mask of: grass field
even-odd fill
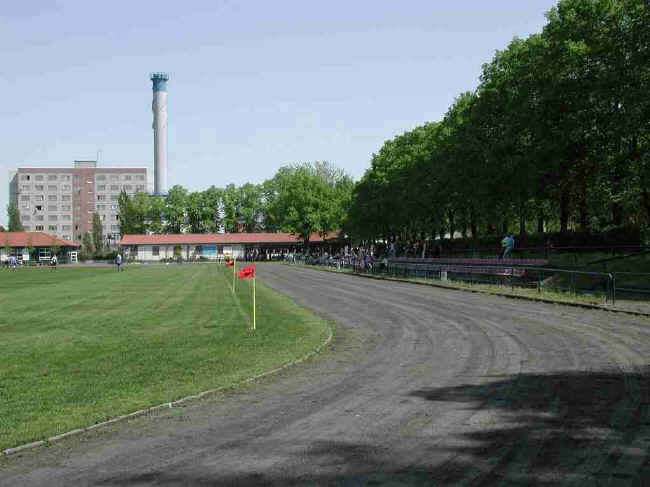
[[[257,282],[257,331],[251,331],[251,280],[238,281],[236,297],[231,293],[232,271],[216,264],[129,267],[126,272],[117,273],[114,268],[61,268],[54,272],[41,268],[0,271],[0,443],[0,450],[27,442],[45,438],[163,402],[171,401],[204,390],[230,384],[290,361],[317,347],[328,335],[328,323]]]

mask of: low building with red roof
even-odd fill
[[[152,235],[123,235],[121,242],[121,248],[129,258],[137,261],[148,262],[162,261],[180,257],[185,260],[204,259],[212,260],[221,259],[228,256],[240,259],[249,257],[258,258],[263,255],[265,259],[274,259],[287,253],[295,252],[304,248],[303,240],[294,234],[284,233],[222,233],[218,234],[174,234]],[[310,247],[324,247],[328,249],[339,244],[335,234],[323,236],[314,233],[310,238]]]
[[[64,257],[68,257],[70,252],[78,251],[81,245],[79,242],[64,240],[56,236],[42,232],[33,232],[0,232],[0,260],[5,261],[11,255],[17,256],[19,260],[28,261],[49,261],[53,247],[56,248]],[[29,249],[34,249],[31,253]]]

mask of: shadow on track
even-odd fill
[[[495,377],[488,384],[414,390],[409,395],[434,403],[445,402],[458,403],[457,408],[475,413],[463,431],[447,434],[461,446],[440,445],[437,441],[421,442],[410,457],[396,453],[390,443],[380,446],[331,441],[313,441],[297,458],[302,471],[294,473],[285,469],[236,475],[196,470],[190,475],[170,470],[125,477],[115,476],[102,485],[134,486],[147,485],[194,485],[211,486],[234,485],[321,485],[366,486],[387,484],[400,486],[455,485],[463,479],[467,485],[554,485],[571,484],[648,486],[650,480],[650,366],[638,371],[566,372]],[[433,456],[442,450],[451,455],[445,463],[428,465],[427,455]]]

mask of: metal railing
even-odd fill
[[[480,285],[506,287],[512,289],[526,289],[534,291],[541,295],[545,293],[555,293],[570,297],[581,296],[591,302],[604,303],[614,305],[616,301],[617,286],[614,274],[606,273],[543,267],[507,265],[454,265],[383,262],[374,261],[362,266],[357,259],[351,258],[331,259],[321,262],[298,258],[295,263],[325,266],[356,273],[407,279],[417,279],[456,282],[471,286]]]

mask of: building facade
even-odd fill
[[[123,191],[130,195],[140,192],[151,193],[153,184],[149,169],[144,167],[134,168],[118,168],[98,167],[96,161],[75,161],[73,167],[65,168],[19,168],[11,173],[9,186],[10,202],[15,203],[20,213],[21,222],[26,231],[40,231],[55,235],[64,240],[81,240],[84,233],[92,231],[92,219],[94,213],[98,213],[102,221],[104,239],[109,242],[119,243],[120,230],[118,202],[119,194]]]
[[[238,259],[275,260],[289,253],[293,253],[304,249],[304,244],[297,236],[286,233],[225,233],[221,234],[179,234],[157,235],[123,235],[120,246],[130,260],[142,262],[156,262],[179,259],[190,260],[221,260],[227,256]],[[319,235],[315,234],[310,237],[310,248],[331,252],[336,251],[341,245],[337,243],[335,235],[324,238]]]

